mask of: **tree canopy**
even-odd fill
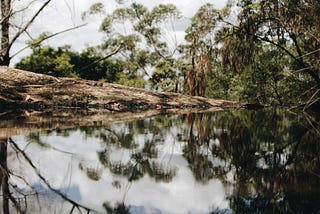
[[[115,82],[143,87],[147,85],[156,90],[175,91],[192,95],[241,100],[263,104],[288,105],[306,103],[311,104],[319,101],[320,81],[320,61],[319,57],[320,31],[318,27],[320,18],[318,11],[320,3],[314,0],[277,0],[267,1],[240,0],[228,2],[224,8],[216,9],[212,4],[206,4],[199,8],[185,31],[185,41],[171,48],[165,38],[166,30],[165,24],[169,22],[173,23],[181,17],[177,8],[173,4],[159,5],[150,9],[143,5],[135,3],[122,5],[112,12],[105,10],[103,3],[95,3],[88,11],[83,14],[83,18],[97,14],[103,17],[99,30],[105,34],[104,39],[99,46],[89,48],[81,53],[76,53],[65,47],[54,48],[48,47],[34,47],[32,54],[18,63],[16,67],[47,73],[52,73],[56,76],[78,76],[82,78]],[[45,57],[51,58],[46,62]]]

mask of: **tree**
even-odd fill
[[[106,15],[101,2],[93,5],[89,11],[83,15],[99,13],[104,14],[105,17],[101,25],[100,30],[106,34],[106,38],[100,48],[106,52],[111,52],[119,47],[119,54],[113,58],[124,62],[124,73],[129,81],[132,80],[139,81],[143,76],[147,76],[151,81],[152,87],[172,90],[172,87],[168,87],[168,81],[170,86],[175,84],[177,79],[177,70],[173,69],[174,61],[168,46],[164,38],[164,33],[161,25],[168,20],[178,18],[180,14],[174,5],[170,4],[165,5],[161,4],[150,10],[146,7],[140,4],[134,3],[128,6],[122,7],[117,9],[110,14]],[[165,84],[161,85],[162,80]],[[170,69],[166,69],[169,65]]]
[[[189,94],[193,96],[204,96],[206,89],[206,79],[212,69],[211,66],[214,54],[213,37],[213,31],[215,28],[220,15],[219,11],[214,8],[212,4],[206,4],[199,9],[196,14],[192,19],[191,26],[186,30],[186,34],[185,38],[188,43],[185,47],[185,52],[189,65],[185,74],[187,83],[188,84]]]
[[[302,120],[295,113],[291,113],[286,110],[268,108],[260,111],[229,111],[215,112],[208,114],[195,114],[183,115],[186,121],[182,130],[179,141],[184,143],[183,156],[188,162],[188,166],[197,180],[205,183],[214,178],[220,179],[227,189],[233,189],[233,193],[228,198],[232,210],[237,213],[255,212],[260,213],[272,210],[278,213],[286,213],[290,210],[310,210],[314,212],[320,208],[315,196],[319,193],[311,191],[310,182],[319,183],[319,155],[320,147],[318,143],[319,133],[319,125],[315,116],[309,124],[306,118]],[[300,199],[304,197],[310,197],[309,201]],[[299,191],[292,190],[296,187]],[[232,178],[230,183],[230,174]]]
[[[12,25],[11,20],[12,16],[16,13],[12,9],[12,4],[11,0],[1,0],[1,19],[0,23],[1,27],[1,42],[0,61],[0,65],[4,65],[8,66],[10,63],[11,58],[10,55],[10,51],[12,47],[12,46],[21,35],[27,31],[27,30],[37,17],[43,10],[51,1],[52,0],[49,0],[45,1],[42,5],[35,13],[30,19],[30,20],[23,25],[24,26],[19,27],[17,31],[12,37],[11,39],[10,35],[11,31],[10,29]],[[25,11],[27,8],[26,6]]]
[[[69,56],[71,54],[70,47],[66,46],[64,47],[60,47],[56,49],[48,46],[44,47],[37,46],[37,47],[32,48],[32,53],[28,56],[24,57],[20,62],[16,64],[17,68],[35,72],[37,73],[41,73],[59,77],[64,76],[75,76],[75,73],[73,73],[73,65],[70,63]]]
[[[159,129],[159,125],[164,122],[155,117],[154,120],[141,120],[131,123],[126,124],[128,129],[134,131],[130,133],[125,133],[126,129],[116,130],[111,126],[107,131],[103,130],[99,136],[104,138],[104,142],[107,148],[97,152],[100,161],[103,166],[108,168],[113,174],[122,176],[130,182],[136,181],[142,178],[146,175],[158,182],[170,182],[176,174],[176,168],[170,166],[164,165],[157,160],[159,151],[158,150],[159,141],[165,134],[166,130]],[[126,149],[130,154],[130,159],[125,161],[119,160],[115,161],[110,158],[111,153],[119,149]],[[144,138],[143,146],[135,141],[135,137],[133,133],[141,134],[145,134],[145,128],[148,128],[152,137],[151,139]],[[97,129],[95,126],[93,130]]]
[[[80,53],[73,51],[69,45],[56,48],[47,46],[36,45],[32,47],[32,53],[28,56],[24,57],[20,62],[16,64],[17,68],[50,75],[58,77],[79,77],[84,79],[95,80],[102,80],[108,82],[114,82],[120,79],[120,74],[123,69],[123,65],[121,62],[109,60],[102,56],[97,49],[93,47],[89,47],[84,50]],[[100,59],[105,58],[104,61]]]
[[[314,0],[300,1],[281,1],[277,0],[269,1],[259,1],[243,0],[238,2],[237,6],[240,8],[240,12],[235,23],[228,22],[228,20],[223,20],[227,24],[220,30],[216,34],[216,43],[221,46],[220,52],[222,63],[229,66],[237,73],[241,73],[251,66],[256,55],[264,51],[261,47],[269,45],[286,56],[286,61],[289,57],[289,62],[279,72],[286,70],[290,72],[293,77],[299,81],[304,82],[309,86],[299,93],[304,95],[300,98],[305,102],[311,97],[317,99],[317,96],[311,96],[318,94],[320,87],[319,46],[319,38],[320,32],[318,26],[320,22],[320,15],[316,12],[320,7],[319,2]],[[267,59],[260,59],[263,65]],[[282,60],[277,65],[281,66]]]
[[[43,41],[63,33],[79,28],[84,26],[85,24],[80,25],[69,28],[58,32],[52,33],[47,33],[40,32],[40,36],[38,38],[34,39],[28,30],[37,18],[41,13],[49,4],[53,0],[47,0],[43,3],[40,3],[39,7],[35,9],[33,14],[25,16],[25,14],[21,14],[26,11],[34,11],[29,8],[41,1],[31,0],[22,2],[22,7],[17,7],[17,1],[5,0],[1,0],[1,18],[0,22],[1,30],[1,40],[0,61],[0,65],[9,66],[11,59],[26,49],[35,46],[33,45],[38,45],[43,42]],[[28,44],[23,48],[19,50],[15,53],[11,55],[11,50],[13,46],[20,37],[25,34],[30,38],[33,42]],[[28,20],[19,24],[15,23],[15,18],[17,17],[21,18],[18,15],[24,16],[22,20]]]

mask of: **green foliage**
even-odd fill
[[[122,67],[120,62],[107,59],[106,60],[98,61],[104,57],[100,54],[100,52],[99,54],[95,48],[87,48],[87,49],[83,51],[79,54],[75,54],[71,56],[71,62],[75,65],[74,68],[75,71],[78,76],[85,79],[96,80],[103,80],[107,82],[114,82],[118,80],[117,76],[119,72],[122,72]]]
[[[90,6],[89,10],[90,14],[94,14],[101,13],[104,11],[104,6],[101,2],[97,2],[99,3],[96,3]]]
[[[319,40],[313,35],[319,35],[319,28],[314,26],[320,23],[319,13],[315,13],[315,8],[319,8],[319,3],[313,0],[309,0],[304,4],[300,5],[301,1],[250,1],[245,0],[237,2],[237,6],[241,8],[238,17],[237,24],[230,24],[226,18],[226,24],[215,32],[215,41],[217,45],[220,58],[223,65],[236,73],[241,73],[241,76],[235,78],[233,82],[234,86],[238,91],[239,98],[247,101],[277,104],[283,105],[293,103],[306,102],[320,86],[320,75],[318,51],[319,49]]]
[[[127,75],[123,73],[120,73],[118,76],[118,80],[115,82],[122,85],[124,85],[132,87],[141,88],[145,88],[146,82],[142,77],[131,77],[131,78]]]
[[[120,51],[121,55],[117,59],[123,62],[123,74],[119,75],[119,79],[117,82],[122,84],[141,87],[145,85],[143,78],[144,75],[151,79],[151,86],[155,88],[159,88],[172,90],[172,72],[173,68],[164,69],[158,65],[162,63],[172,66],[172,58],[169,52],[169,48],[167,44],[163,39],[163,30],[161,27],[162,24],[170,19],[175,19],[179,17],[179,13],[176,7],[171,4],[163,5],[161,4],[150,10],[143,5],[135,3],[131,4],[131,5],[117,9],[105,17],[101,25],[100,30],[105,33],[106,33],[107,37],[101,47],[103,51],[109,51],[117,47],[121,47]],[[153,84],[156,78],[157,84]],[[164,81],[157,81],[160,79]],[[168,70],[169,74],[166,73]]]
[[[111,24],[112,20],[111,21],[110,17],[106,17],[103,21],[100,27],[100,31],[102,31],[106,33],[110,33],[112,32],[111,28]]]
[[[96,3],[90,6],[89,10],[81,14],[83,15],[81,17],[83,21],[84,20],[88,17],[88,15],[100,14],[104,14],[104,10],[105,10],[103,3],[99,2]]]
[[[41,42],[46,38],[50,36],[52,34],[49,32],[43,32],[36,38],[32,39],[28,41],[27,40],[27,45],[28,45],[33,49],[34,49],[40,46]]]
[[[320,98],[314,95],[320,87],[319,29],[320,17],[318,10],[320,6],[319,2],[314,0],[307,0],[303,4],[299,1],[251,1],[245,0],[237,1],[238,13],[235,18],[233,7],[235,3],[230,0],[225,7],[219,10],[210,4],[202,5],[192,19],[190,25],[186,30],[185,43],[178,48],[180,53],[170,53],[170,48],[164,36],[164,24],[180,18],[180,13],[173,4],[161,4],[151,9],[139,3],[125,4],[111,13],[107,13],[102,3],[93,4],[84,16],[98,14],[104,18],[99,30],[107,35],[99,47],[88,48],[80,53],[73,52],[69,46],[56,48],[39,46],[39,41],[49,35],[45,33],[29,43],[33,50],[32,54],[17,64],[18,68],[59,76],[79,77],[89,79],[113,82],[136,87],[144,87],[148,85],[157,90],[174,91],[209,97],[241,100],[266,104],[280,105],[299,104],[308,101],[312,102]],[[149,80],[148,84],[145,79]]]
[[[28,56],[24,58],[18,63],[16,65],[17,68],[50,75],[58,77],[78,77],[86,79],[95,80],[103,80],[107,82],[114,82],[118,80],[117,74],[122,71],[122,67],[120,62],[116,61],[105,60],[99,61],[103,56],[94,48],[88,48],[80,53],[72,51],[70,46],[66,46],[55,48],[47,46],[43,47],[38,46],[33,48],[33,52]]]
[[[56,49],[48,46],[44,47],[40,47],[36,46],[33,50],[32,54],[22,59],[21,62],[17,63],[16,66],[18,68],[36,72],[38,73],[42,73],[55,76],[65,76],[69,77],[76,76],[76,74],[72,72],[73,65],[70,62],[69,54],[70,52],[70,46],[60,47]]]
[[[157,64],[155,65],[155,69],[150,80],[152,87],[157,90],[160,89],[162,90],[174,92],[176,89],[177,76],[177,72],[171,63],[167,60],[159,60]]]
[[[231,71],[225,68],[224,68],[217,64],[217,65],[214,66],[216,69],[212,71],[212,73],[207,76],[207,85],[208,85],[205,96],[208,97],[212,97],[222,99],[226,99],[237,100],[239,96],[234,96],[231,92],[232,85],[232,81],[235,77],[235,76]]]

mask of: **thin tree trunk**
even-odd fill
[[[9,49],[9,33],[10,25],[9,21],[11,10],[11,0],[1,0],[1,48],[0,61],[0,65],[4,65],[8,66],[10,62]]]
[[[0,65],[7,66],[10,64],[11,57],[10,56],[10,50],[12,46],[16,41],[29,27],[46,6],[51,2],[51,0],[47,0],[37,11],[27,23],[14,35],[10,39],[10,18],[12,15],[12,7],[11,9],[12,4],[11,0],[1,0],[1,19],[0,23],[1,27],[1,40],[0,61]]]
[[[1,165],[0,174],[1,184],[0,184],[2,191],[2,195],[3,199],[2,204],[3,207],[2,208],[3,213],[5,214],[9,213],[9,193],[7,167],[7,139],[3,138],[1,138],[0,141],[0,167]]]

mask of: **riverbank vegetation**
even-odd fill
[[[302,105],[307,107],[319,105],[320,81],[320,41],[319,16],[320,2],[313,0],[301,0],[295,1],[281,0],[263,1],[241,0],[237,1],[229,1],[223,9],[217,9],[211,4],[203,5],[189,22],[189,26],[185,30],[185,38],[183,42],[171,44],[166,37],[169,29],[181,20],[181,14],[173,4],[159,5],[151,9],[137,3],[127,3],[119,2],[120,6],[115,11],[108,11],[102,3],[93,4],[89,10],[83,14],[83,18],[88,20],[89,16],[97,16],[101,17],[100,31],[105,35],[100,44],[96,46],[88,47],[80,52],[76,51],[70,46],[55,47],[47,46],[41,43],[44,39],[50,37],[50,33],[43,33],[39,38],[28,41],[33,52],[15,65],[17,68],[50,75],[57,77],[77,77],[90,80],[95,80],[160,91],[174,92],[211,98],[242,101],[267,105],[295,106]]]

